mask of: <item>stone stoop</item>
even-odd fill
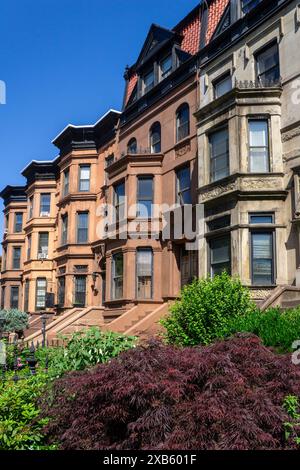
[[[38,314],[32,315],[30,319],[29,320],[29,327],[25,330],[24,335],[25,333],[25,338],[28,337],[41,330],[42,326],[42,314]],[[51,312],[51,313],[46,312],[44,313],[47,317],[46,326],[53,322],[55,319],[55,314]]]
[[[140,338],[145,339],[161,334],[163,331],[163,327],[159,323],[160,320],[168,314],[171,302],[166,302],[159,305],[151,312],[147,314],[142,318],[126,330],[123,332],[127,335],[139,336]]]
[[[81,311],[82,310],[78,308],[74,308],[67,311],[62,315],[54,318],[52,322],[46,325],[46,334],[47,338],[50,331],[54,329],[57,326],[66,320],[73,317],[75,314]],[[26,331],[25,334],[25,342],[29,343],[33,342],[35,344],[42,341],[42,332],[41,328],[36,331],[30,334],[26,334]]]
[[[121,315],[112,321],[105,324],[104,328],[101,328],[107,331],[112,331],[118,333],[125,333],[128,329],[132,327],[139,322],[144,318],[152,313],[154,308],[155,310],[158,306],[163,304],[159,304],[141,303],[134,306],[126,311]]]
[[[263,311],[271,307],[279,307],[283,309],[294,308],[300,305],[300,287],[290,286],[289,284],[284,286],[277,286],[273,291],[268,298],[263,301],[259,306],[262,311]]]

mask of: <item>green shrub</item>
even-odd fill
[[[44,374],[40,374],[26,379],[24,378],[16,383],[12,379],[12,374],[7,374],[6,381],[0,381],[0,450],[45,450],[50,448],[44,444],[43,429],[49,420],[40,418],[40,411],[35,402],[45,390],[47,382],[50,379]]]
[[[7,310],[4,310],[0,311],[0,316],[5,318],[4,332],[20,332],[27,328],[28,326],[29,317],[28,314],[17,309],[11,309]]]
[[[283,405],[284,410],[286,411],[290,419],[291,420],[284,423],[285,435],[286,440],[288,441],[292,439],[298,447],[300,444],[300,406],[298,397],[293,395],[288,395],[290,396],[285,397]]]
[[[217,338],[222,338],[228,335],[228,330],[229,320],[240,317],[249,313],[253,313],[257,308],[250,298],[249,290],[243,287],[239,279],[231,277],[224,272],[220,275],[216,276],[212,279],[195,279],[193,283],[183,288],[180,298],[170,307],[170,315],[160,322],[166,329],[166,338],[168,343],[184,346],[192,346],[200,344],[207,345]]]
[[[117,356],[122,352],[134,347],[137,338],[111,332],[103,332],[97,328],[90,328],[89,330],[72,334],[71,339],[67,342],[66,347],[38,349],[36,353],[36,357],[39,363],[39,367],[45,368],[46,357],[48,357],[48,362],[49,374],[53,376],[60,376],[66,372],[73,371],[82,370],[100,363],[104,363]]]
[[[232,334],[238,332],[250,332],[255,334],[261,338],[265,346],[275,348],[280,352],[287,352],[292,351],[292,343],[296,340],[300,338],[300,308],[290,309],[282,311],[278,308],[271,308],[263,312],[257,309],[257,310],[244,316],[239,317],[232,319],[229,328]]]
[[[38,401],[49,386],[49,393],[53,379],[62,375],[67,371],[82,370],[98,363],[104,363],[115,357],[122,352],[133,347],[136,338],[110,332],[102,332],[95,327],[84,332],[73,334],[66,347],[52,348],[38,348],[35,354],[38,363],[36,368],[37,374],[27,379],[25,374],[29,374],[28,366],[17,374],[22,379],[15,383],[13,379],[13,372],[6,373],[6,381],[0,380],[0,450],[44,450],[56,448],[55,446],[47,447],[45,443],[45,438],[43,432],[44,426],[48,423],[48,419],[41,419]],[[14,346],[8,346],[7,350],[8,356],[8,365],[12,366],[15,351]],[[23,349],[17,352],[24,365],[29,354],[29,349]],[[48,362],[49,373],[45,374],[46,357]]]

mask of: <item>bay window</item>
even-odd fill
[[[274,213],[267,214],[260,213],[256,214],[250,214],[249,221],[251,225],[255,224],[257,228],[251,228],[250,236],[251,238],[251,263],[252,285],[270,285],[274,284],[275,273],[274,270],[274,240],[275,234],[274,230],[268,230],[264,227],[259,228],[258,225],[273,224],[274,222]]]
[[[46,259],[48,258],[49,238],[49,233],[47,232],[41,232],[39,233],[38,252],[38,259]]]
[[[49,217],[50,213],[51,201],[51,194],[47,193],[43,193],[45,194],[41,194],[40,199],[40,217]]]
[[[210,178],[211,182],[216,181],[229,175],[229,137],[228,128],[224,128],[210,134],[209,138],[210,152]]]
[[[226,235],[226,236],[215,238],[210,241],[210,260],[211,276],[219,275],[224,271],[231,275],[231,239],[230,235]]]
[[[142,176],[138,177],[137,200],[137,216],[143,218],[151,218],[152,214],[153,196],[153,176]]]
[[[10,308],[13,309],[18,309],[19,307],[19,287],[17,286],[13,286],[11,287],[10,296]]]
[[[78,212],[77,215],[77,242],[78,244],[82,243],[86,243],[88,242],[88,238],[89,218],[89,212],[85,211],[87,212]]]
[[[62,216],[62,224],[61,239],[61,243],[62,245],[66,245],[68,242],[68,214],[66,214]]]
[[[124,266],[123,253],[115,253],[112,257],[112,296],[113,300],[121,299],[123,296],[123,270]]]
[[[141,248],[137,250],[136,268],[137,296],[138,299],[152,299],[153,281],[153,253],[151,248]]]
[[[21,261],[21,247],[13,247],[13,258],[12,267],[15,271],[16,270],[20,269]]]
[[[118,222],[124,220],[125,216],[125,183],[124,181],[114,186],[114,204],[116,212],[116,222]]]
[[[74,279],[75,286],[74,287],[74,305],[84,307],[86,303],[86,276],[75,276]]]
[[[46,278],[38,278],[36,282],[36,310],[44,310],[46,307],[46,296],[47,286],[47,282]]]
[[[14,232],[15,233],[21,233],[23,229],[23,214],[22,212],[20,213],[16,213],[15,215]]]
[[[257,119],[251,119],[248,121],[249,131],[249,154],[250,172],[254,172],[263,173],[270,171],[269,146],[268,120]]]
[[[79,170],[79,191],[82,192],[86,192],[90,191],[90,172],[91,170],[90,165],[80,165]]]

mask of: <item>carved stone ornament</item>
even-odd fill
[[[203,202],[212,199],[216,198],[222,195],[236,190],[237,188],[237,181],[235,181],[230,183],[216,186],[210,189],[210,188],[206,189],[203,193],[200,193],[199,198],[199,202]]]

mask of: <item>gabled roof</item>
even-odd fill
[[[150,28],[145,41],[135,65],[135,69],[142,65],[151,57],[162,47],[167,44],[171,40],[177,38],[179,43],[180,39],[180,35],[176,34],[176,32],[167,29],[153,23]]]

